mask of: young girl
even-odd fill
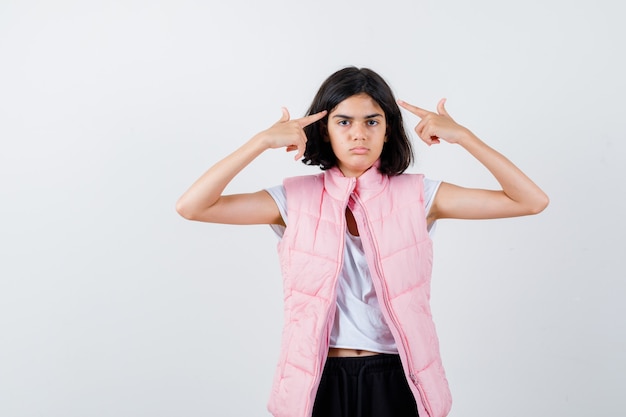
[[[512,163],[450,117],[445,108],[445,100],[440,101],[434,113],[395,99],[390,88],[379,75],[368,69],[349,67],[332,74],[322,85],[305,117],[292,120],[286,108],[278,122],[255,136],[200,177],[178,201],[177,210],[186,219],[229,224],[269,224],[281,238],[278,247],[284,284],[285,320],[280,355],[268,408],[275,417],[366,417],[444,417],[449,413],[451,398],[441,361],[429,304],[433,246],[428,232],[439,218],[483,219],[539,214],[549,203],[543,191]],[[418,174],[402,174],[413,160],[411,144],[405,132],[399,105],[421,119],[414,131],[428,146],[444,141],[462,146],[492,173],[503,189],[499,190],[470,189],[427,179]],[[308,165],[320,165],[322,174],[285,179],[283,185],[249,194],[221,195],[228,183],[257,156],[269,148],[285,148]]]

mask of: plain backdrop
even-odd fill
[[[624,269],[626,126],[623,6],[618,1],[536,0],[521,2],[444,0],[254,1],[131,0],[105,1],[0,1],[0,417],[265,416],[282,323],[282,291],[274,237],[268,226],[237,227],[188,222],[174,212],[175,201],[203,171],[255,134],[280,118],[280,106],[287,106],[294,117],[302,116],[324,78],[346,65],[372,68],[385,77],[398,97],[431,110],[445,96],[450,114],[516,163],[551,196],[551,205],[540,216],[492,221],[440,221],[436,235],[432,303],[454,401],[452,416],[624,416],[626,380],[626,273]],[[416,141],[417,162],[410,171],[466,186],[491,188],[498,186],[484,168],[458,147],[446,144],[430,147]],[[254,191],[281,183],[282,177],[319,172],[293,160],[293,155],[277,149],[259,156],[228,188],[228,192]],[[405,112],[409,131],[419,121]]]

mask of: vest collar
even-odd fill
[[[389,181],[389,177],[380,173],[378,169],[380,165],[380,160],[377,160],[372,167],[371,167],[360,176],[356,178],[352,177],[345,177],[338,167],[334,167],[324,171],[324,184],[325,190],[335,199],[340,200],[344,200],[353,192],[358,195],[361,200],[365,201],[374,197],[384,190]]]

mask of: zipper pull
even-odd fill
[[[355,177],[351,177],[349,181],[349,186],[350,194],[352,194],[355,192],[356,184],[356,179]]]

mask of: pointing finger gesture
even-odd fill
[[[446,98],[439,100],[437,107],[437,112],[432,112],[413,105],[400,100],[398,102],[399,105],[421,119],[414,129],[417,134],[427,145],[438,144],[442,139],[450,143],[457,143],[466,135],[467,129],[455,122],[445,108]]]
[[[307,139],[303,129],[307,126],[318,121],[324,117],[328,112],[324,111],[297,119],[290,120],[290,115],[287,109],[283,107],[281,118],[271,127],[264,132],[268,148],[278,148],[285,147],[287,151],[297,151],[294,159],[297,160],[301,158],[305,152]]]

